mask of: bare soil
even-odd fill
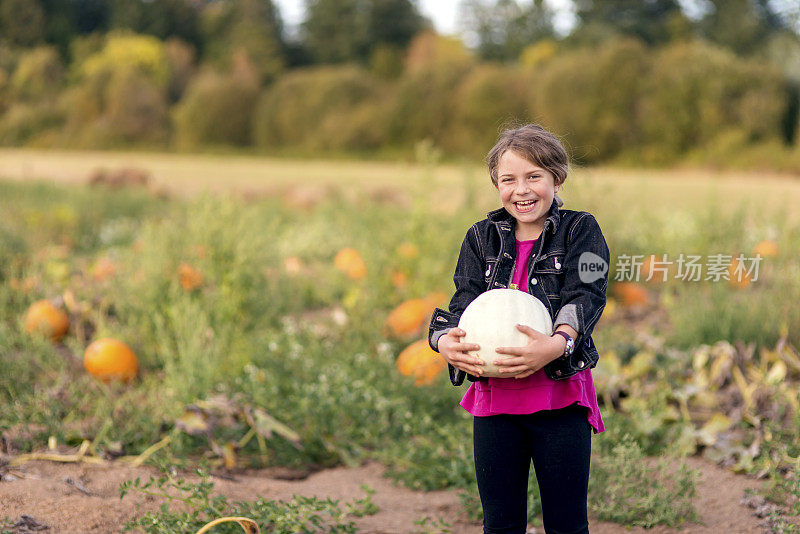
[[[8,517],[16,522],[23,514],[50,528],[43,532],[64,533],[116,533],[126,521],[145,510],[156,510],[162,500],[134,492],[120,500],[118,488],[122,481],[159,474],[156,469],[148,466],[132,467],[118,464],[98,465],[34,461],[3,471],[0,483],[0,518]],[[416,492],[396,485],[383,475],[386,469],[379,463],[371,462],[355,468],[342,467],[320,471],[298,480],[291,480],[293,473],[280,468],[244,471],[231,479],[212,477],[216,490],[232,501],[244,501],[258,498],[290,500],[295,495],[339,499],[341,504],[366,497],[360,485],[367,484],[377,491],[371,499],[381,509],[376,515],[353,519],[362,533],[405,533],[422,532],[414,521],[427,516],[436,522],[441,519],[449,523],[453,533],[476,534],[483,532],[481,524],[467,521],[461,512],[457,491]],[[671,534],[680,532],[698,534],[725,533],[762,533],[761,519],[753,516],[752,510],[739,503],[746,488],[759,488],[762,483],[752,478],[734,474],[701,458],[687,458],[688,466],[701,472],[694,502],[703,524],[689,524],[677,529],[657,527],[651,529],[631,528],[590,519],[590,530],[594,534],[629,533]],[[531,526],[528,531],[541,534],[544,529]],[[137,511],[136,502],[141,503],[141,509]]]

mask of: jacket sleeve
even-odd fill
[[[468,304],[487,288],[483,276],[484,255],[478,237],[477,226],[473,225],[467,233],[462,243],[453,279],[456,289],[449,305],[449,311],[436,308],[432,316],[429,328],[429,344],[437,353],[439,338],[458,325],[461,315]],[[448,370],[451,382],[455,386],[461,385],[467,375],[473,381],[477,378],[448,364]]]
[[[606,304],[606,293],[610,260],[610,253],[598,223],[592,215],[584,212],[577,218],[568,231],[566,251],[564,259],[565,277],[561,292],[561,305],[554,322],[554,328],[562,324],[570,325],[578,334],[575,344],[576,353],[586,338],[590,336]]]

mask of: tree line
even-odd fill
[[[576,22],[566,35],[556,29],[557,12],[544,0],[462,0],[458,12],[463,39],[437,35],[413,0],[305,0],[305,18],[295,31],[289,33],[271,0],[0,0],[0,144],[37,146],[199,148],[221,145],[251,147],[267,151],[409,152],[422,139],[433,143],[447,154],[472,156],[483,152],[507,120],[536,120],[562,133],[579,161],[629,160],[641,163],[667,163],[702,153],[723,161],[747,147],[783,162],[796,143],[800,78],[800,6],[772,0],[708,0],[680,3],[675,0],[573,0]]]

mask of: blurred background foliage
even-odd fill
[[[413,0],[304,0],[304,21],[287,30],[275,3],[269,0],[0,0],[0,144],[10,146],[178,150],[235,149],[271,154],[313,155],[343,153],[381,157],[411,157],[421,140],[451,159],[480,157],[504,125],[532,120],[560,133],[576,161],[581,164],[672,165],[683,162],[721,167],[752,167],[800,170],[800,149],[797,145],[800,86],[800,6],[775,0],[573,0],[567,4],[577,20],[568,33],[556,30],[557,10],[545,0],[462,0],[459,6],[459,37],[438,35]]]

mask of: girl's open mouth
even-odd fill
[[[519,201],[514,203],[516,208],[518,212],[528,212],[534,209],[535,205],[538,202],[534,200],[530,200],[526,201]]]

